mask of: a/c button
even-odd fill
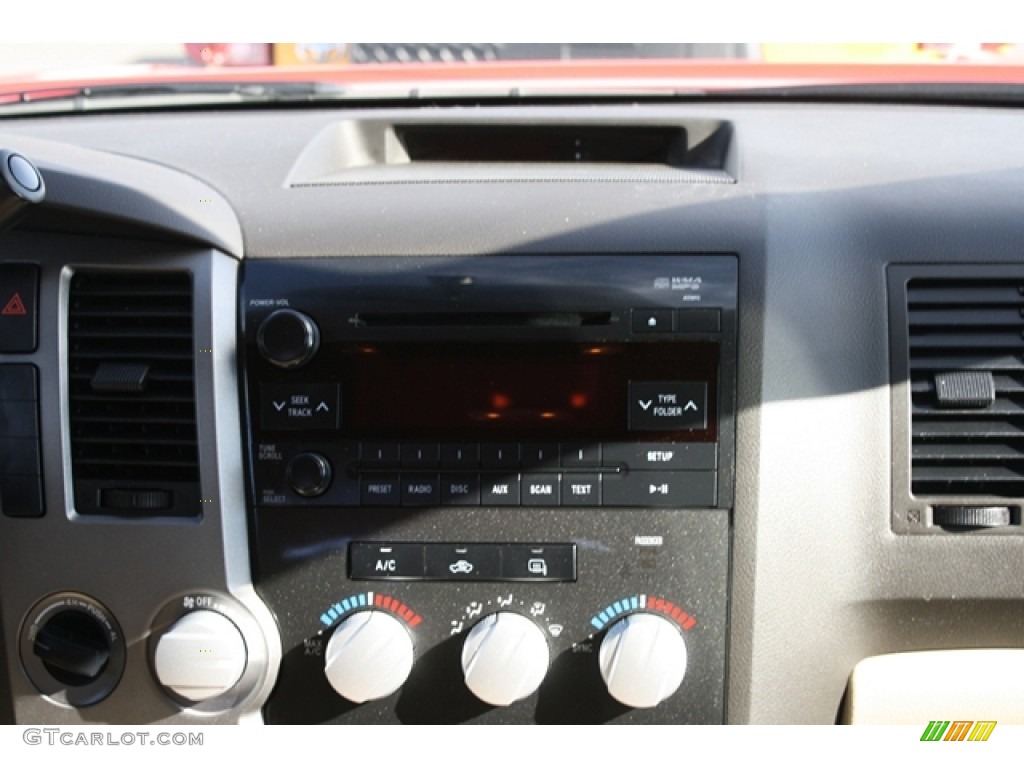
[[[350,546],[350,573],[352,579],[383,580],[422,579],[424,574],[424,546],[417,544],[391,544],[375,542],[353,542]]]

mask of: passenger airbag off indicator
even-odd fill
[[[707,428],[707,382],[630,382],[629,384],[629,430],[634,431],[656,431],[701,430]]]

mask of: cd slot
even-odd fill
[[[550,327],[559,328],[593,326],[610,326],[613,321],[611,312],[464,312],[448,313],[427,312],[423,313],[381,312],[359,313],[359,325],[365,327],[517,327]]]

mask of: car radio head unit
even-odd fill
[[[720,451],[719,436],[721,380],[733,375],[721,356],[729,354],[735,297],[735,260],[715,257],[568,257],[557,260],[510,256],[469,259],[343,259],[248,265],[246,272],[247,379],[255,453],[254,493],[257,503],[355,505],[486,503],[488,481],[521,486],[522,471],[553,474],[560,483],[570,471],[589,468],[595,491],[578,497],[552,491],[538,503],[631,506],[716,506]],[[452,474],[461,488],[472,473],[469,492],[456,499],[445,486]],[[404,488],[401,470],[414,470],[422,498]],[[523,503],[521,491],[504,501]]]
[[[733,470],[737,261],[733,256],[649,255],[493,256],[252,260],[243,265],[243,363],[249,443],[249,484],[257,588],[278,616],[288,652],[266,714],[270,722],[438,722],[556,722],[719,722],[723,720],[726,599]],[[645,673],[647,647],[659,661]]]

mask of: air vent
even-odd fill
[[[915,496],[951,496],[1024,497],[1024,285],[1024,280],[917,278],[907,282],[912,452],[911,490]]]
[[[91,271],[76,273],[71,282],[68,335],[71,442],[76,511],[80,514],[109,514],[129,516],[198,516],[200,511],[193,358],[194,347],[191,274],[184,272],[148,272]]]

